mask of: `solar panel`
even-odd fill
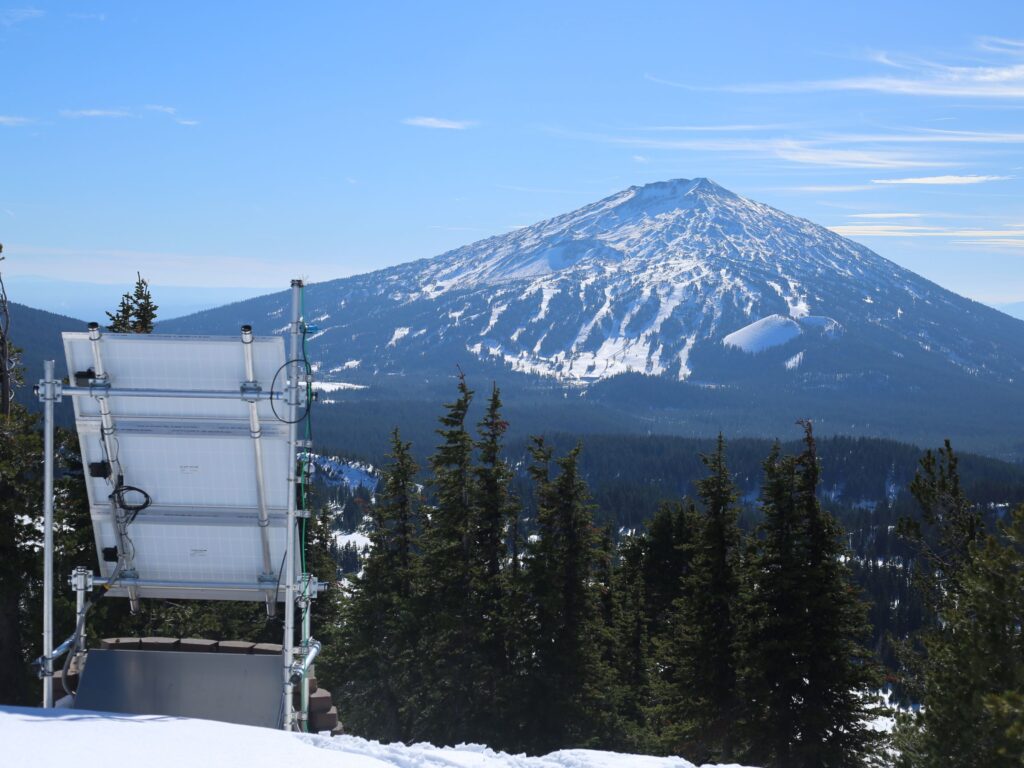
[[[94,385],[97,396],[73,397],[83,462],[88,470],[87,490],[102,578],[112,577],[121,557],[120,576],[128,563],[134,569],[139,597],[260,600],[273,591],[283,563],[292,453],[288,426],[276,416],[269,398],[255,401],[261,455],[264,504],[269,522],[265,529],[272,566],[267,568],[259,517],[260,505],[256,446],[250,430],[250,403],[243,396],[243,384],[248,381],[244,345],[240,337],[103,334],[95,349],[88,333],[63,333],[69,376],[80,383],[99,371],[106,375]],[[263,392],[285,389],[285,349],[282,337],[252,338],[252,378]],[[123,485],[143,490],[151,502],[133,516],[129,508],[146,498],[140,491],[124,490],[121,533],[111,495],[118,487],[120,474]],[[109,423],[104,434],[103,397],[109,410]],[[111,594],[126,595],[127,587],[117,585]],[[277,412],[286,417],[286,406],[278,401]],[[209,398],[209,392],[238,394]],[[152,391],[154,396],[139,396],[138,390]]]

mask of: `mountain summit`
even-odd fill
[[[319,326],[310,344],[323,372],[373,387],[383,385],[385,375],[428,375],[481,365],[490,375],[586,390],[612,392],[619,377],[632,375],[629,397],[649,386],[635,376],[686,385],[676,396],[659,389],[660,403],[679,406],[697,389],[731,391],[736,404],[770,391],[785,398],[827,395],[841,411],[841,401],[884,403],[898,414],[909,397],[920,409],[922,395],[931,391],[953,404],[979,383],[999,387],[1003,397],[1018,397],[1024,375],[1024,323],[942,288],[823,227],[730,192],[709,179],[675,180],[632,187],[569,213],[439,255],[360,276],[313,285],[307,291],[307,315]],[[288,298],[281,293],[167,323],[161,330],[213,331],[228,321],[262,323],[264,331],[277,330]],[[841,416],[854,424],[864,416]]]

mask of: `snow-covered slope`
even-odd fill
[[[753,353],[788,344],[791,356],[803,351],[827,371],[837,368],[828,359],[866,343],[880,356],[918,354],[971,374],[1008,381],[1024,374],[1024,326],[1009,317],[943,289],[827,229],[730,192],[707,179],[683,179],[630,188],[579,210],[427,259],[360,276],[311,286],[306,297],[307,314],[319,324],[312,345],[323,370],[344,370],[346,377],[370,381],[374,375],[436,364],[451,368],[454,356],[475,358],[568,384],[586,384],[629,371],[684,380],[707,380],[699,353],[724,346]],[[275,295],[225,308],[233,312],[247,308],[246,322],[264,319],[264,328],[279,330],[287,297]],[[166,324],[168,330],[200,330],[225,313],[216,310]],[[1021,337],[1000,349],[998,339]]]
[[[308,344],[311,360],[326,381],[323,401],[347,405],[358,423],[394,425],[397,411],[387,405],[363,410],[359,404],[400,400],[442,402],[458,365],[477,388],[494,379],[502,388],[506,404],[538,415],[525,429],[658,430],[710,435],[725,427],[732,434],[779,435],[799,417],[812,418],[827,431],[933,443],[950,435],[962,446],[1009,456],[1024,456],[1024,323],[942,288],[823,227],[730,192],[707,179],[669,181],[630,188],[572,212],[426,259],[363,275],[308,286],[305,298],[306,315],[317,325]],[[223,333],[250,322],[259,334],[284,331],[290,297],[283,292],[168,322],[158,331]],[[345,449],[363,452],[364,435],[352,435]],[[404,414],[404,427],[421,413]]]
[[[44,710],[0,707],[0,764],[14,768],[62,768],[96,760],[90,756],[104,753],[120,764],[150,768],[196,768],[208,766],[244,766],[248,768],[384,768],[395,765],[399,768],[694,768],[692,763],[679,758],[658,758],[583,750],[567,750],[536,758],[496,753],[484,747],[470,745],[441,749],[426,745],[384,745],[353,737],[334,737],[292,734],[267,729],[183,718],[121,715],[72,710]]]

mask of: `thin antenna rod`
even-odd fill
[[[289,376],[288,390],[289,452],[288,487],[289,493],[287,510],[284,575],[283,581],[285,590],[283,657],[284,670],[283,713],[283,728],[287,731],[293,730],[295,725],[293,698],[294,685],[293,678],[295,627],[295,566],[297,491],[297,461],[299,386],[299,369],[302,280],[293,280],[291,284],[292,292],[292,321],[290,327]]]
[[[54,554],[53,531],[54,493],[54,403],[59,397],[54,372],[54,360],[46,360],[44,364],[44,377],[40,384],[40,397],[44,404],[44,497],[43,502],[44,522],[43,645],[43,708],[54,707],[53,688],[53,587]]]

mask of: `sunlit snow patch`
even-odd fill
[[[723,342],[725,346],[734,347],[753,354],[759,353],[771,348],[782,345],[801,335],[802,331],[800,324],[790,318],[774,314],[756,321],[724,337]]]

